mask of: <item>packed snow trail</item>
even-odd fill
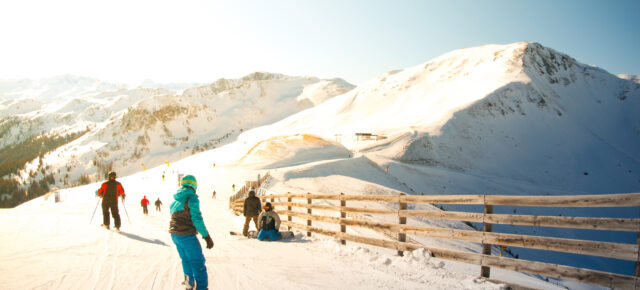
[[[127,194],[125,205],[130,219],[126,216],[123,204],[119,205],[122,222],[121,234],[101,228],[102,214],[100,207],[90,225],[89,220],[98,200],[94,195],[99,183],[60,191],[61,201],[55,204],[53,197],[41,197],[14,209],[0,210],[0,259],[0,289],[183,289],[180,284],[183,279],[180,260],[168,232],[169,217],[168,209],[177,186],[177,176],[167,173],[168,177],[162,182],[157,172],[149,171],[120,179]],[[254,176],[252,171],[228,168],[199,171],[199,195],[205,223],[215,243],[214,249],[204,251],[211,289],[372,289],[376,288],[393,289],[457,288],[498,289],[499,285],[479,280],[473,275],[461,274],[442,268],[443,264],[436,259],[430,259],[427,253],[418,251],[404,257],[375,253],[354,243],[342,246],[332,239],[321,236],[306,238],[302,232],[289,241],[265,242],[229,235],[230,230],[241,231],[243,218],[235,216],[227,207],[232,182],[239,186],[246,176]],[[143,215],[139,202],[144,194],[154,202],[159,196],[163,203],[162,211],[150,210],[148,216]],[[211,198],[214,187],[217,191],[217,199]]]

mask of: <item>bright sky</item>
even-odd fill
[[[371,0],[276,1],[112,0],[22,0],[0,2],[0,78],[39,78],[69,73],[112,81],[134,82],[149,79],[159,82],[211,82],[221,77],[232,78],[240,77],[255,71],[262,71],[327,78],[340,77],[357,85],[389,70],[404,68],[423,63],[451,50],[493,43],[504,44],[522,41],[534,41],[568,54],[582,62],[599,66],[613,73],[640,74],[640,1],[629,0],[603,1],[586,0],[570,1],[541,0],[536,1],[502,0],[483,1]]]

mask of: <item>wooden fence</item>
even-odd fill
[[[639,251],[640,235],[636,244],[606,242],[492,232],[491,224],[500,224],[613,231],[640,232],[640,218],[621,218],[542,216],[493,213],[493,205],[547,207],[640,207],[640,193],[597,195],[559,196],[513,196],[491,195],[361,195],[287,194],[260,196],[264,200],[269,200],[280,215],[288,217],[280,224],[306,231],[308,236],[315,233],[338,238],[343,243],[350,241],[397,250],[399,254],[421,248],[429,250],[434,257],[480,265],[482,277],[490,278],[490,267],[499,268],[621,289],[638,289],[640,285]],[[612,258],[636,262],[635,276],[631,276],[563,265],[502,257],[491,255],[491,245],[510,246]],[[406,241],[407,234],[482,243],[482,253],[476,253],[430,247]],[[482,231],[407,225],[406,218],[419,218],[463,221],[483,223]],[[407,203],[456,204],[483,205],[485,209],[483,213],[432,210],[419,210],[407,209]],[[347,226],[389,231],[398,235],[396,240],[388,240],[354,235],[346,233]],[[353,213],[397,216],[398,222],[393,223],[348,219],[346,213]],[[385,209],[347,206],[347,201],[359,201],[398,203],[398,209]],[[237,213],[242,213],[244,197],[230,201],[231,208]],[[339,230],[330,230],[325,227],[312,226],[314,221],[340,225]],[[336,217],[313,214],[313,209],[340,212]],[[340,206],[312,203],[321,200],[339,201]],[[306,224],[293,222],[292,217],[307,220]],[[306,209],[306,213],[292,210],[295,208]]]
[[[233,202],[237,200],[246,198],[248,194],[250,188],[252,188],[252,187],[256,189],[258,188],[267,181],[270,176],[270,172],[268,171],[265,175],[260,178],[259,182],[257,181],[246,181],[242,188],[239,189],[236,193],[231,196],[229,200],[230,204],[230,208],[233,203]]]

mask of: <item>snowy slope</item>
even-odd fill
[[[620,78],[601,69],[580,63],[568,56],[535,43],[517,43],[509,45],[491,45],[454,51],[422,65],[385,74],[347,93],[271,125],[249,131],[239,137],[247,143],[258,142],[274,135],[313,134],[332,141],[341,133],[341,143],[351,150],[364,151],[407,164],[421,164],[461,172],[468,172],[579,193],[609,193],[637,191],[640,187],[640,109],[640,85],[636,77]],[[354,134],[363,132],[388,136],[384,141],[355,141]]]
[[[4,248],[0,255],[9,262],[1,270],[34,280],[0,281],[21,288],[79,288],[78,280],[97,288],[172,288],[179,280],[179,269],[166,232],[167,216],[141,217],[136,204],[143,194],[169,201],[176,172],[198,173],[206,221],[215,224],[213,237],[220,252],[206,252],[213,287],[229,289],[267,288],[356,289],[492,288],[496,286],[475,279],[480,267],[432,259],[419,252],[400,258],[385,250],[351,244],[339,248],[332,240],[298,237],[293,242],[273,245],[226,237],[227,231],[240,229],[242,219],[233,217],[225,206],[231,184],[238,186],[269,169],[273,177],[265,187],[270,193],[293,192],[372,194],[479,194],[564,194],[640,192],[639,101],[640,88],[637,76],[615,76],[595,67],[584,65],[566,55],[532,42],[506,45],[492,45],[458,50],[412,68],[390,72],[331,99],[321,94],[336,91],[321,81],[308,83],[304,88],[291,89],[280,82],[281,75],[258,73],[239,80],[220,80],[208,86],[186,90],[181,96],[157,96],[136,104],[133,108],[102,123],[94,135],[87,134],[72,148],[92,152],[108,146],[116,160],[128,160],[126,154],[138,152],[136,142],[154,144],[155,135],[177,142],[189,135],[179,130],[189,127],[198,137],[219,129],[253,122],[253,126],[275,123],[246,131],[233,143],[121,179],[132,198],[127,200],[133,222],[127,235],[115,237],[91,227],[69,221],[88,217],[96,203],[91,193],[97,185],[65,191],[63,203],[45,205],[42,197],[14,210],[0,211],[3,236],[16,237],[15,241],[3,238],[3,244],[28,252],[24,243],[39,234],[51,237],[51,233],[33,224],[46,221],[80,240],[72,255],[63,253],[63,243],[39,244],[40,253],[50,260],[66,258],[93,271],[62,267],[57,274],[40,279],[29,274],[20,259],[36,259],[36,255],[18,255]],[[520,257],[626,273],[634,266],[612,260],[587,259],[582,256],[514,249]],[[494,226],[497,231],[582,238],[635,243],[637,236],[616,233],[604,235],[594,232]],[[556,215],[637,217],[637,212],[600,210],[584,211],[495,207],[498,212]],[[535,288],[554,288],[536,277],[492,269],[492,277]],[[478,244],[412,237],[425,245],[478,252]],[[222,100],[212,110],[234,112],[211,126],[206,114],[200,111],[209,99]],[[177,159],[192,153],[177,145],[183,156],[161,146],[147,147],[156,162],[170,155]],[[468,229],[463,223],[410,219],[409,223]],[[373,133],[387,137],[379,141],[356,141],[354,133]],[[142,281],[116,278],[144,267]],[[118,171],[137,172],[138,162],[117,163]],[[172,121],[177,113],[190,115],[190,126]],[[100,137],[114,136],[119,131],[121,140],[107,145]],[[264,82],[283,95],[290,97],[281,99],[269,94]],[[276,276],[281,283],[264,285],[264,275]],[[32,229],[33,235],[14,233],[19,227]],[[267,108],[278,116],[268,120],[261,108]],[[586,286],[559,281],[574,290]],[[359,233],[376,237],[381,234],[364,230]],[[219,200],[206,199],[216,189]],[[168,181],[161,182],[161,172],[168,172]],[[257,278],[244,275],[247,266]],[[297,272],[300,276],[284,277],[288,272]],[[157,123],[150,116],[167,118]],[[189,104],[187,112],[181,112],[183,103]],[[159,135],[157,127],[167,122]],[[89,169],[91,160],[81,160]],[[85,257],[99,258],[96,264]],[[70,219],[55,222],[53,217]]]
[[[75,132],[85,133],[79,139],[58,148],[41,159],[36,159],[26,166],[21,176],[25,181],[31,172],[39,172],[41,167],[48,167],[53,170],[58,186],[67,186],[84,173],[94,180],[99,180],[109,167],[116,167],[125,175],[228,143],[244,130],[274,122],[294,113],[313,106],[333,96],[350,90],[353,86],[339,79],[323,80],[311,77],[293,77],[277,74],[257,72],[240,79],[221,79],[209,85],[186,89],[182,94],[161,88],[124,88],[71,98],[64,98],[46,103],[36,110],[8,116],[0,121],[0,147],[16,144],[39,132],[61,136]],[[36,178],[41,178],[42,173],[37,173]]]
[[[296,237],[290,241],[261,242],[228,235],[229,230],[238,231],[242,226],[243,218],[234,216],[227,206],[232,183],[238,185],[262,172],[243,167],[229,166],[208,166],[211,161],[224,160],[226,156],[242,154],[241,146],[228,145],[221,148],[201,153],[172,164],[168,167],[162,166],[119,179],[127,192],[126,204],[120,206],[123,233],[119,234],[102,229],[98,226],[101,222],[100,208],[90,224],[89,220],[97,202],[94,193],[99,183],[60,191],[60,202],[56,203],[54,195],[37,198],[14,209],[0,210],[0,256],[4,262],[0,264],[0,286],[10,289],[181,289],[182,276],[179,257],[167,231],[169,219],[167,209],[177,186],[177,173],[194,173],[199,180],[198,192],[205,221],[215,243],[213,250],[204,250],[211,289],[501,289],[500,285],[477,279],[478,267],[432,258],[422,249],[398,258],[394,251],[364,246],[353,243],[342,246],[335,240],[318,235],[307,238],[304,233],[296,232]],[[351,172],[352,178],[343,180],[339,185],[354,189],[366,186],[380,190],[390,190],[384,185],[368,184],[358,180],[370,175],[371,170],[343,162],[324,165],[326,172]],[[322,182],[323,171],[304,170],[307,181],[297,178],[296,185],[314,192],[336,189],[334,184]],[[494,271],[494,276],[538,288],[559,289],[534,277],[506,271]],[[160,198],[164,205],[161,212],[150,210],[149,216],[143,216],[138,204],[143,195],[153,201]],[[281,178],[289,172],[301,172],[302,166],[278,171],[275,178]],[[216,200],[209,196],[214,189],[218,192]],[[166,172],[165,180],[161,178],[162,172]],[[284,190],[274,187],[270,190]]]
[[[276,136],[311,134],[329,140],[338,140],[355,154],[361,154],[383,169],[389,166],[389,174],[405,185],[409,194],[500,194],[559,195],[640,192],[640,90],[638,77],[613,75],[599,68],[583,64],[567,55],[535,43],[522,42],[508,45],[490,45],[453,51],[426,63],[399,71],[389,72],[325,103],[287,118],[279,122],[246,132],[238,138],[249,145]],[[562,262],[577,266],[630,274],[634,266],[622,261],[519,250],[521,257],[552,261],[556,257],[562,257]],[[576,231],[504,226],[495,229],[511,232],[634,243],[635,235],[626,233],[603,234],[593,231]],[[503,213],[531,213],[546,215],[637,217],[637,209],[538,209],[534,212],[525,208],[497,207]],[[388,137],[378,141],[356,141],[354,133],[371,133]]]

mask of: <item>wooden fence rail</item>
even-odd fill
[[[453,220],[475,222],[483,222],[494,224],[500,224],[551,227],[602,230],[637,232],[640,227],[640,219],[622,218],[591,218],[581,217],[547,216],[516,215],[506,214],[490,214],[463,212],[434,210],[402,210],[344,207],[328,205],[309,205],[305,203],[281,202],[272,202],[273,206],[281,206],[305,208],[310,207],[316,209],[340,211],[350,213],[363,213],[385,215],[398,215],[401,217],[412,217],[434,219]]]
[[[562,196],[512,196],[490,195],[434,195],[430,196],[394,195],[298,194],[286,193],[259,197],[271,201],[274,207],[287,208],[277,211],[281,215],[287,215],[287,220],[282,220],[282,225],[297,228],[304,231],[334,237],[343,241],[350,241],[397,250],[400,253],[426,247],[435,257],[481,265],[481,276],[489,278],[491,266],[500,268],[593,284],[613,288],[636,289],[640,288],[639,269],[640,247],[638,243],[630,244],[516,234],[498,233],[492,231],[491,224],[500,224],[614,231],[640,232],[640,218],[577,217],[500,214],[493,214],[493,205],[549,207],[640,207],[640,193],[596,195]],[[555,264],[491,256],[491,245],[509,246],[611,258],[636,262],[636,277],[632,276]],[[435,248],[405,241],[407,234],[482,243],[483,253],[474,253]],[[441,228],[406,224],[406,218],[418,218],[478,222],[484,225],[482,231]],[[407,209],[407,203],[464,204],[485,205],[485,211],[480,213],[453,211]],[[364,228],[395,233],[396,240],[379,239],[354,235],[346,233],[346,226]],[[396,216],[396,222],[383,222],[347,218],[348,213]],[[397,204],[397,209],[347,206],[347,201],[393,203]],[[244,197],[230,200],[230,207],[237,212],[242,213]],[[339,231],[333,231],[316,225],[311,221],[339,225]],[[339,205],[319,204],[313,200],[329,200],[340,201]],[[324,216],[314,210],[336,211],[338,216]],[[292,218],[307,220],[306,225],[293,222]],[[300,199],[305,202],[293,202],[293,199]]]
[[[265,175],[261,177],[259,181],[247,181],[245,185],[244,185],[234,194],[229,198],[230,206],[234,202],[236,201],[247,197],[250,187],[258,188],[262,184],[263,184],[268,180],[270,176],[270,172],[268,171]]]

